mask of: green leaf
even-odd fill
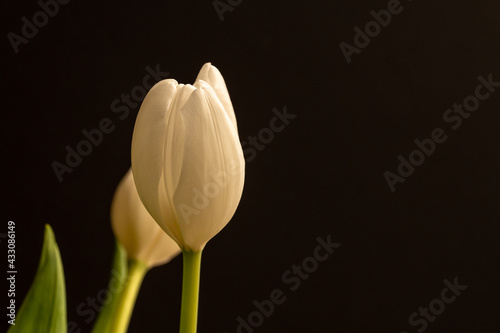
[[[126,282],[128,270],[127,265],[127,253],[123,246],[116,241],[115,250],[110,279],[108,286],[109,295],[109,299],[103,307],[96,323],[91,333],[106,333],[110,332],[117,308],[119,304],[120,295]]]
[[[63,268],[59,250],[56,242],[54,234],[50,226],[46,224],[45,231],[44,242],[39,266],[33,283],[29,291],[20,308],[15,320],[15,324],[10,327],[7,333],[62,333],[67,331],[65,282]]]

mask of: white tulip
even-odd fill
[[[164,231],[176,241],[183,250],[198,252],[202,250],[207,242],[221,230],[231,219],[241,198],[244,181],[244,157],[238,134],[235,115],[224,80],[217,68],[208,63],[202,67],[194,85],[179,84],[173,79],[162,80],[151,89],[143,102],[137,117],[132,140],[132,167],[139,196],[147,209]]]
[[[133,174],[131,168],[122,179],[115,192],[111,208],[111,216],[112,228],[118,241],[124,246],[129,258],[137,260],[144,264],[149,268],[166,263],[180,253],[180,249],[176,243],[169,237],[162,230],[148,212],[142,203],[137,192],[134,182]]]

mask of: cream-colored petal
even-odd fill
[[[118,240],[125,248],[129,257],[140,261],[151,267],[163,264],[167,262],[180,253],[178,245],[167,235],[166,235],[146,209],[140,199],[135,186],[131,168],[122,179],[115,192],[111,208],[111,218],[112,228]]]
[[[241,197],[244,180],[244,161],[242,148],[237,135],[237,130],[211,87],[200,81],[200,88],[193,92],[181,111],[184,134],[182,170],[173,198],[174,205],[177,211],[179,228],[183,238],[184,247],[193,250],[201,250],[209,239],[219,232],[228,222],[234,213]]]
[[[164,203],[160,208],[162,212],[163,220],[159,222],[162,227],[179,245],[183,244],[183,240],[182,235],[178,226],[178,218],[173,201],[174,191],[178,184],[181,172],[184,149],[184,130],[181,115],[179,111],[189,98],[195,89],[192,85],[179,85],[178,92],[175,99],[172,104],[168,114],[165,141],[164,144],[164,172],[161,177],[159,185],[161,189],[159,193],[160,201]]]
[[[167,263],[181,252],[181,251],[177,243],[161,229],[151,216],[151,221],[157,228],[152,234],[153,236],[149,244],[149,248],[147,249],[141,254],[145,261],[149,267],[159,266]]]
[[[199,81],[202,80],[209,84],[212,88],[220,101],[229,117],[236,128],[237,128],[237,124],[235,115],[234,111],[228,91],[223,77],[218,69],[210,63],[206,63],[201,69],[198,75],[194,84],[196,88],[199,88]]]
[[[175,100],[178,85],[175,80],[169,79],[158,82],[148,93],[142,104],[137,117],[134,129],[132,141],[131,156],[132,168],[138,193],[144,205],[155,220],[159,223],[165,219],[162,213],[161,206],[166,203],[159,201],[160,181],[163,173],[164,165],[164,145],[166,134],[167,121],[172,102]]]

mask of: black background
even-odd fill
[[[500,82],[500,3],[491,0],[465,1],[402,1],[403,10],[348,64],[339,46],[342,41],[353,45],[354,29],[374,20],[369,11],[387,9],[387,1],[244,1],[225,14],[222,22],[210,1],[69,2],[15,54],[6,34],[21,34],[22,16],[31,19],[40,8],[36,1],[5,2],[2,11],[3,38],[2,65],[3,226],[0,232],[6,232],[9,219],[17,223],[17,302],[23,300],[36,271],[46,222],[53,227],[61,252],[66,278],[68,320],[76,323],[83,332],[89,332],[92,324],[76,312],[79,305],[106,287],[113,247],[108,211],[114,189],[130,165],[130,142],[138,106],[122,121],[111,111],[111,102],[142,83],[146,66],[157,66],[181,83],[192,83],[202,65],[210,60],[223,74],[233,101],[242,141],[270,125],[273,107],[297,115],[247,166],[244,194],[233,220],[206,246],[203,258],[198,332],[236,332],[238,315],[245,318],[255,309],[252,301],[268,299],[271,290],[282,289],[287,299],[255,332],[416,332],[407,317],[440,296],[444,279],[454,280],[469,287],[428,326],[425,332],[498,332],[500,264],[499,190],[500,148],[500,87],[456,130],[442,120],[445,111],[474,92],[479,74]],[[130,325],[130,332],[177,332],[179,318],[182,259],[178,256],[171,263],[151,270],[145,278]],[[50,164],[54,161],[64,162],[66,144],[74,148],[83,137],[81,130],[96,128],[102,118],[111,118],[116,127],[60,184]],[[393,194],[382,174],[386,171],[397,172],[399,154],[407,157],[416,147],[413,140],[429,138],[433,128],[442,128],[448,137],[404,183],[398,183]],[[282,281],[282,273],[313,254],[317,237],[328,237],[342,245],[294,292]],[[3,238],[1,247],[6,256],[6,242]]]

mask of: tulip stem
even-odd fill
[[[118,303],[116,308],[115,315],[110,332],[115,333],[123,333],[127,332],[128,327],[137,296],[144,277],[148,270],[147,266],[143,263],[136,260],[132,260],[129,265],[127,279],[123,288],[119,296]]]
[[[196,333],[197,327],[198,304],[199,300],[200,271],[201,267],[201,256],[202,252],[183,251],[183,272],[182,295],[180,327],[180,333]]]

